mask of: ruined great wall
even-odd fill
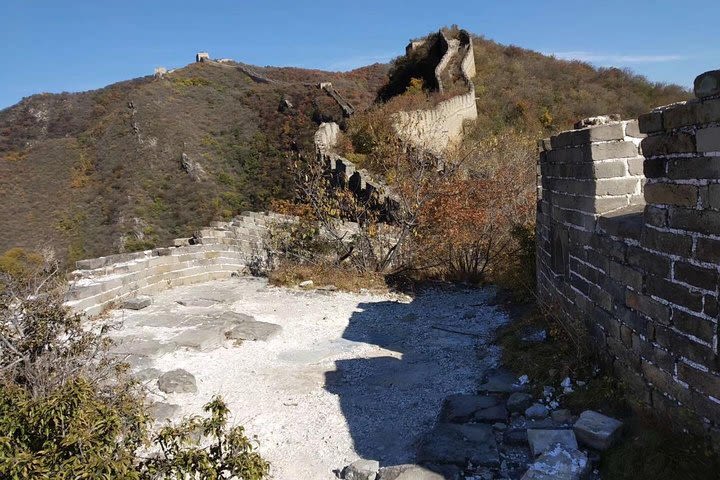
[[[634,121],[595,121],[600,124],[572,130],[542,141],[539,165],[537,228],[537,282],[539,298],[572,319],[585,319],[602,354],[639,403],[678,419],[696,418],[697,424],[720,441],[720,358],[718,354],[718,304],[720,259],[720,72],[707,72],[695,81],[697,99],[656,109]]]
[[[401,138],[418,148],[424,149],[439,155],[443,153],[449,145],[462,138],[464,122],[477,119],[477,108],[475,98],[475,87],[472,80],[476,72],[472,39],[466,31],[460,30],[456,38],[452,38],[442,29],[435,37],[444,53],[435,69],[435,76],[440,93],[446,93],[453,75],[451,71],[454,69],[460,72],[459,82],[464,93],[452,97],[437,104],[434,108],[399,112],[395,117],[396,128]],[[408,53],[423,44],[412,41],[407,48]]]

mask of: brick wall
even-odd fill
[[[438,36],[444,48],[444,54],[436,67],[435,74],[440,90],[443,90],[443,76],[446,70],[450,68],[453,63],[459,63],[467,92],[438,103],[434,108],[410,111],[403,111],[394,115],[394,124],[399,136],[416,147],[428,150],[438,155],[442,154],[448,146],[462,137],[464,121],[474,121],[477,117],[477,108],[475,98],[475,89],[472,79],[476,73],[472,40],[469,34],[463,30],[460,31],[458,40],[449,40],[441,29]]]
[[[688,418],[679,412],[689,410],[704,428],[720,439],[720,363],[718,355],[718,278],[720,268],[720,91],[709,90],[704,82],[706,93],[696,100],[661,108],[641,116],[638,122],[617,122],[568,131],[541,142],[539,169],[537,233],[538,292],[543,301],[557,305],[565,315],[586,319],[596,344],[637,400],[657,410]]]
[[[230,222],[214,222],[210,227],[202,229],[193,239],[177,239],[174,246],[144,251],[83,260],[76,262],[76,270],[70,273],[70,286],[66,303],[74,311],[90,315],[94,315],[126,298],[159,291],[176,286],[205,282],[213,279],[229,278],[232,274],[246,270],[248,264],[263,255],[263,240],[271,224],[294,221],[293,217],[271,213],[247,212]]]

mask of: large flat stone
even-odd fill
[[[573,429],[578,440],[583,444],[595,449],[603,451],[611,447],[618,439],[620,435],[622,427],[622,422],[594,411],[588,410],[581,413],[579,418],[574,425]]]
[[[460,478],[460,472],[457,467],[446,465],[439,467],[428,467],[411,464],[384,467],[379,470],[376,480],[456,480]]]
[[[197,393],[197,387],[195,377],[184,369],[177,369],[167,372],[159,377],[157,384],[159,389],[165,393]]]
[[[557,445],[537,459],[523,476],[521,480],[581,480],[585,478],[590,469],[590,464],[586,455],[581,451],[574,449],[568,449]]]
[[[498,393],[508,393],[521,392],[526,390],[525,386],[518,383],[518,378],[512,374],[503,370],[490,373],[485,381],[479,387],[479,392]]]
[[[511,412],[516,412],[518,413],[523,412],[532,405],[533,401],[533,397],[526,393],[519,392],[515,392],[509,396],[507,402],[506,401],[507,409]]]
[[[528,429],[527,433],[531,451],[535,457],[549,450],[557,444],[567,448],[578,449],[578,444],[575,435],[572,430],[544,430]]]
[[[225,336],[230,339],[249,341],[267,341],[276,336],[282,331],[282,327],[279,325],[266,322],[256,321],[246,321],[236,325],[226,332]]]
[[[136,296],[128,299],[123,302],[123,308],[127,309],[136,310],[140,310],[145,308],[152,304],[152,298],[148,296]]]
[[[210,325],[208,326],[202,325],[184,331],[173,337],[171,341],[180,347],[183,347],[205,352],[213,350],[222,346],[226,339],[224,326]]]
[[[496,441],[492,426],[484,424],[470,424],[460,425],[456,424],[440,423],[432,430],[419,450],[418,459],[421,463],[430,464],[450,464],[465,467],[469,461],[474,465],[487,466],[499,466],[499,455]]]
[[[501,401],[499,397],[484,395],[460,394],[455,394],[446,398],[441,409],[440,418],[441,422],[456,423],[465,423],[473,419],[476,413],[497,406]]]
[[[380,467],[378,461],[372,460],[360,459],[345,467],[342,471],[342,478],[345,480],[375,480]]]

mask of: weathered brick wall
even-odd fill
[[[446,51],[436,67],[435,74],[440,90],[443,91],[443,78],[445,71],[450,68],[453,63],[458,63],[467,92],[438,103],[434,108],[410,111],[403,111],[394,115],[394,124],[399,136],[414,146],[430,151],[438,155],[442,154],[448,146],[462,137],[464,122],[473,121],[477,118],[477,108],[475,98],[475,87],[472,79],[476,74],[472,40],[469,34],[463,30],[459,33],[459,40],[449,40],[443,31],[439,31],[439,37]]]
[[[640,117],[638,122],[622,122],[565,132],[541,143],[537,233],[538,290],[541,300],[558,305],[565,315],[586,319],[598,347],[638,400],[656,410],[688,418],[679,412],[687,410],[720,440],[720,364],[718,356],[718,277],[720,266],[720,91],[706,98],[661,108]],[[638,156],[637,137],[648,134],[639,144],[643,157]]]
[[[249,263],[262,256],[264,238],[271,223],[294,221],[294,217],[262,212],[247,212],[230,222],[214,222],[210,227],[202,229],[193,239],[176,239],[175,246],[77,261],[76,270],[70,273],[70,286],[66,304],[76,312],[93,315],[129,297],[155,292],[176,286],[205,282],[214,279],[229,278],[232,274],[245,270]]]

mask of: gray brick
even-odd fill
[[[593,165],[592,172],[593,176],[598,179],[602,178],[623,177],[626,173],[626,164],[621,159],[616,161],[597,163]]]
[[[720,233],[720,212],[705,210],[696,210],[677,207],[669,207],[668,226],[672,228],[682,229],[707,234],[716,234]]]
[[[658,178],[666,176],[666,169],[667,161],[664,159],[646,159],[643,164],[643,172],[645,177],[649,179],[652,178]]]
[[[696,266],[685,262],[676,261],[673,265],[674,277],[677,280],[694,286],[700,288],[711,291],[716,291],[718,284],[718,271]]]
[[[555,136],[551,137],[551,144],[553,149],[585,145],[592,142],[618,140],[622,140],[624,135],[622,124],[620,122],[611,124],[589,127],[581,129],[563,132]]]
[[[638,138],[643,138],[646,136],[640,132],[639,128],[639,124],[637,120],[631,120],[626,123],[625,134],[628,136]]]
[[[689,257],[692,250],[693,239],[688,235],[680,235],[668,232],[664,232],[651,228],[645,228],[642,233],[641,241],[643,246],[653,250],[682,256]]]
[[[643,281],[643,274],[640,272],[614,261],[609,261],[608,268],[608,274],[613,278],[625,285],[632,287],[634,290],[639,291],[642,289]]]
[[[717,296],[713,295],[705,295],[703,299],[704,304],[703,309],[703,313],[711,317],[717,318],[719,312],[718,307],[718,301]]]
[[[691,207],[697,205],[698,195],[698,187],[694,185],[686,184],[663,183],[647,183],[644,188],[644,193],[645,199],[648,204],[674,205]]]
[[[692,367],[683,362],[678,362],[677,366],[679,378],[707,395],[711,395],[716,398],[720,398],[720,376],[699,370]]]
[[[716,152],[720,151],[720,127],[712,127],[698,130],[696,134],[697,148],[697,152]]]
[[[645,291],[649,294],[658,297],[675,304],[683,306],[697,312],[702,312],[702,294],[691,291],[686,287],[663,278],[650,275],[645,280]]]
[[[665,277],[669,277],[671,264],[670,258],[656,253],[650,252],[639,247],[633,246],[629,246],[627,254],[627,261],[630,266],[635,267],[646,272]]]
[[[644,220],[646,224],[658,227],[665,227],[667,224],[667,209],[651,205],[646,205],[644,213]]]
[[[717,328],[716,324],[702,317],[691,314],[678,309],[673,308],[671,319],[673,325],[679,330],[687,334],[692,335],[705,341],[712,344]]]
[[[642,140],[641,147],[642,153],[647,157],[659,156],[680,153],[695,153],[695,136],[682,132],[678,133],[664,134],[648,137]]]
[[[632,175],[640,176],[644,174],[644,157],[640,156],[633,158],[629,158],[627,161],[629,174]]]
[[[696,157],[694,158],[683,158],[671,159],[667,161],[667,177],[671,179],[716,179],[720,178],[720,157]]]
[[[638,123],[639,131],[646,134],[650,133],[659,132],[663,130],[663,119],[662,112],[658,111],[640,115],[638,119]]]
[[[636,190],[640,180],[636,178],[625,178],[600,179],[595,182],[594,194],[603,196],[608,195],[620,195],[633,194]]]
[[[663,125],[666,131],[684,126],[696,124],[699,114],[698,114],[701,104],[695,100],[691,100],[687,102],[675,105],[667,109],[663,113]]]
[[[638,155],[638,147],[633,142],[625,141],[617,141],[619,142],[599,143],[595,143],[591,145],[591,151],[593,161],[601,160],[623,158],[634,157]]]
[[[720,240],[716,240],[707,238],[697,238],[696,255],[697,260],[708,262],[720,263]]]
[[[713,350],[704,345],[693,342],[686,337],[664,326],[658,325],[655,331],[655,339],[657,343],[666,348],[676,355],[685,357],[693,361],[709,367],[716,363],[716,356]]]
[[[642,313],[648,316],[657,322],[668,325],[670,324],[670,308],[651,298],[641,294],[628,290],[626,291],[625,302],[626,306],[632,309]]]

